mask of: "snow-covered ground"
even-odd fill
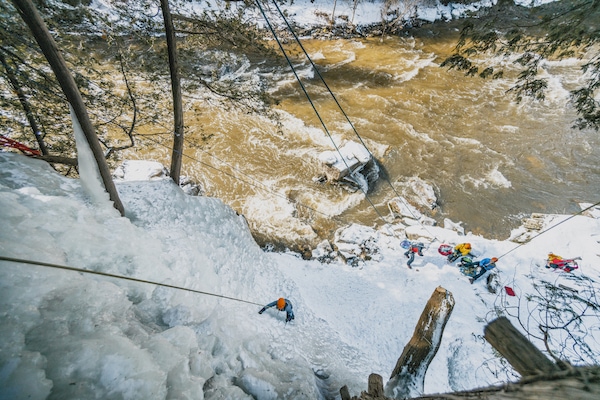
[[[547,216],[544,229],[568,219],[527,244],[490,240],[467,233],[464,237],[452,230],[429,226],[421,228],[436,237],[408,270],[401,246],[402,231],[358,229],[357,239],[371,235],[371,259],[353,267],[338,260],[327,264],[293,255],[264,252],[254,242],[242,217],[215,198],[187,196],[167,178],[150,178],[158,169],[152,165],[145,176],[139,168],[129,169],[135,181],[120,180],[116,184],[127,213],[124,219],[106,202],[92,202],[79,182],[56,174],[46,163],[10,153],[0,153],[0,213],[2,221],[0,256],[90,270],[190,289],[196,292],[12,261],[0,261],[0,399],[91,398],[158,399],[168,398],[299,399],[334,398],[345,384],[354,395],[365,389],[368,375],[374,371],[387,379],[413,330],[425,304],[436,287],[441,286],[452,292],[456,304],[445,331],[440,349],[426,375],[426,393],[466,389],[497,383],[512,378],[482,338],[483,326],[500,314],[508,314],[515,325],[518,311],[532,333],[538,333],[528,296],[538,294],[540,282],[573,288],[584,298],[597,291],[600,268],[600,220],[589,216]],[[441,242],[455,244],[469,240],[478,256],[498,256],[499,291],[488,293],[485,278],[471,284],[436,251]],[[580,256],[579,268],[570,274],[544,268],[545,258],[550,251],[565,256]],[[592,352],[599,355],[598,314],[571,333],[581,336]],[[286,325],[283,314],[271,309],[259,316],[260,307],[282,296],[291,300],[297,318]],[[518,295],[509,297],[503,287],[510,286]]]
[[[384,1],[339,1],[333,2],[325,0],[302,0],[298,1],[294,0],[291,4],[285,4],[281,8],[287,11],[291,18],[300,25],[309,26],[318,22],[322,23],[326,22],[325,17],[329,18],[333,15],[337,24],[348,22],[358,25],[368,25],[392,20],[399,16],[416,17],[422,20],[432,22],[438,20],[448,20],[462,16],[469,12],[473,12],[485,7],[489,7],[497,2],[493,0],[484,0],[468,4],[450,3],[443,5],[438,1],[427,2],[407,1],[387,2],[389,8],[385,8]]]
[[[15,154],[0,152],[0,393],[0,399],[77,399],[100,398],[143,399],[301,399],[336,398],[339,388],[347,384],[353,396],[366,389],[368,375],[374,371],[387,380],[433,290],[440,285],[454,294],[455,306],[443,336],[441,347],[430,367],[425,380],[425,393],[470,389],[517,378],[494,353],[482,337],[484,325],[499,315],[507,315],[518,328],[539,336],[538,322],[548,320],[542,297],[584,316],[569,325],[569,331],[553,330],[550,347],[576,363],[596,362],[600,349],[599,315],[584,305],[596,304],[600,274],[600,210],[577,216],[553,215],[542,218],[541,235],[526,243],[492,240],[435,226],[412,226],[408,232],[421,236],[426,245],[423,257],[417,257],[411,270],[407,268],[400,243],[407,233],[400,224],[376,231],[368,227],[352,226],[344,233],[366,249],[370,259],[358,261],[354,267],[338,259],[328,263],[302,259],[297,253],[266,253],[254,243],[243,217],[215,198],[189,196],[161,175],[162,167],[131,168],[116,185],[126,210],[125,219],[104,199],[90,197],[80,181],[59,176],[47,164]],[[472,284],[436,250],[441,243],[457,244],[470,241],[478,257],[498,256],[496,294],[488,291],[485,278]],[[570,273],[543,268],[549,251],[568,257],[580,257],[578,269]],[[293,302],[296,319],[286,325],[283,314],[271,309],[259,316],[260,307],[282,296]],[[149,283],[66,270],[63,266],[142,280]],[[377,14],[373,9],[358,13],[354,23],[366,23]],[[294,1],[296,16],[309,11],[308,2]],[[505,286],[514,290],[517,296],[508,296]],[[525,232],[524,228],[514,232],[514,238]],[[534,343],[542,349],[541,342],[532,336]]]
[[[334,2],[329,0],[294,0],[281,5],[281,9],[285,11],[287,16],[297,24],[301,26],[324,25],[333,18],[336,24],[351,23],[355,25],[367,25],[380,23],[384,21],[392,21],[401,16],[400,20],[408,20],[414,18],[429,22],[440,20],[449,20],[463,17],[468,14],[497,4],[497,0],[485,0],[477,1],[467,4],[449,2],[445,5],[436,0],[428,1],[399,1],[365,0],[360,1],[348,0],[339,0]],[[527,7],[536,7],[557,0],[514,0],[515,4]],[[213,7],[219,7],[219,1],[215,1]],[[275,8],[266,3],[267,8]]]
[[[333,20],[335,24],[344,25],[349,23],[358,26],[365,26],[385,22],[398,21],[408,21],[416,18],[423,21],[432,22],[439,20],[450,20],[463,17],[468,14],[495,5],[498,0],[482,0],[464,4],[460,2],[443,4],[437,0],[414,1],[354,0],[338,0],[334,2],[327,0],[294,0],[278,5],[289,20],[300,26],[308,27],[312,26],[327,25]],[[206,9],[223,11],[236,10],[237,3],[219,0],[207,0],[205,1],[182,2],[173,6],[185,13],[191,11],[201,13]],[[93,0],[89,6],[103,14],[112,14],[113,0]],[[527,7],[536,7],[557,0],[514,0],[515,4]],[[268,2],[261,2],[261,7],[265,14],[272,16],[277,13],[275,5]],[[252,13],[252,17],[255,22],[260,24],[264,23],[262,12],[257,6],[254,12],[246,9],[246,13]],[[146,10],[149,14],[161,19],[160,10],[156,4],[156,8]]]

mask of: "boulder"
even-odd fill
[[[412,241],[431,242],[435,239],[435,235],[428,230],[422,225],[414,225],[412,226],[408,226],[405,230],[405,234],[408,239]]]
[[[412,203],[425,210],[432,210],[436,208],[438,200],[433,186],[422,179],[418,177],[410,177],[403,191],[404,196]]]
[[[337,257],[337,253],[331,244],[328,240],[324,240],[316,246],[316,248],[312,250],[312,257],[322,263],[329,263],[333,261]]]
[[[437,222],[433,219],[424,215],[416,208],[410,204],[408,202],[404,197],[396,197],[388,202],[388,208],[394,218],[401,218],[403,224],[410,226],[416,225],[435,226]]]
[[[325,178],[329,182],[333,182],[350,184],[353,187],[367,193],[376,180],[379,178],[379,167],[369,151],[361,144],[354,142],[348,142],[337,151],[325,151],[319,155]]]
[[[464,235],[464,227],[461,226],[463,222],[460,222],[456,223],[451,220],[445,217],[444,222],[444,228],[447,229],[454,231],[460,234],[460,235]]]
[[[140,181],[164,179],[169,177],[169,171],[161,163],[153,161],[137,160],[127,160],[114,170],[113,176],[115,179],[127,181]]]
[[[531,217],[527,218],[522,221],[522,225],[518,228],[512,231],[509,240],[518,243],[525,243],[537,236],[544,226],[549,220],[553,216],[549,215],[536,213],[532,213]]]
[[[388,202],[388,207],[393,216],[397,218],[398,217],[400,218],[407,217],[417,221],[421,219],[422,215],[420,211],[419,211],[413,206],[403,197],[396,197]]]
[[[380,255],[380,249],[378,244],[379,240],[379,232],[372,228],[357,224],[353,224],[347,227],[338,229],[335,234],[334,243],[340,256],[349,264],[354,266],[358,265],[360,260],[365,260],[378,259]]]

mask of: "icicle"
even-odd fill
[[[91,199],[94,204],[99,206],[104,204],[108,207],[112,208],[109,195],[105,188],[94,156],[83,131],[71,105],[69,105],[76,142],[79,174],[82,186]]]

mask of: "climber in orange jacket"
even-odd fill
[[[291,303],[288,299],[283,298],[279,298],[279,299],[268,304],[263,307],[258,313],[261,314],[268,308],[275,307],[280,311],[286,311],[286,322],[291,322],[294,318],[293,307]]]

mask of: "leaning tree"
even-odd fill
[[[103,184],[115,208],[124,216],[124,209],[113,181],[94,128],[89,117],[78,86],[69,69],[57,45],[40,15],[31,0],[12,0],[23,20],[29,28],[52,69],[69,104],[73,114],[83,133],[96,162],[97,169]]]
[[[160,3],[149,0],[133,0],[126,2],[112,2],[110,10],[93,8],[88,0],[50,0],[36,3],[38,11],[60,45],[63,56],[78,85],[109,164],[119,160],[121,151],[129,148],[160,145],[170,149],[173,138],[173,109],[167,93],[171,80],[164,21],[161,17]],[[267,43],[263,32],[247,20],[245,10],[252,5],[239,2],[234,8],[228,4],[225,9],[205,8],[196,12],[185,8],[189,1],[171,0],[173,27],[172,35],[177,37],[177,56],[181,79],[182,98],[202,103],[207,96],[227,107],[240,108],[250,113],[269,114],[271,100],[267,95],[268,83],[261,79],[251,85],[228,76],[223,66],[240,64],[242,57],[256,61],[270,59],[269,65],[278,64],[280,58]],[[0,7],[0,85],[0,106],[3,111],[0,115],[5,134],[32,147],[44,148],[44,159],[57,162],[56,167],[64,173],[75,172],[76,161],[73,137],[69,134],[71,121],[59,83],[46,67],[45,58],[12,3],[1,2]]]

